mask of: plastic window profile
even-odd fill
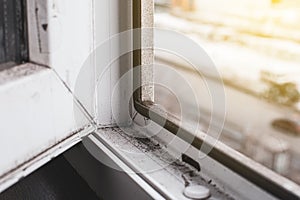
[[[259,187],[276,197],[280,199],[300,199],[300,195],[295,189],[300,187],[294,183],[266,168],[262,168],[261,170],[257,170],[257,166],[255,167],[255,161],[250,160],[235,151],[226,152],[222,145],[216,146],[209,144],[199,137],[195,137],[194,133],[184,127],[181,127],[179,121],[169,113],[163,113],[156,110],[150,109],[154,102],[154,87],[150,88],[142,85],[147,85],[147,81],[151,81],[151,76],[153,79],[153,72],[149,66],[150,62],[145,68],[144,60],[146,60],[145,56],[154,56],[143,52],[142,46],[143,40],[143,31],[139,32],[134,32],[134,46],[140,46],[139,50],[135,50],[133,53],[133,67],[141,66],[139,71],[134,70],[133,83],[138,89],[134,91],[133,98],[134,107],[136,111],[145,117],[149,118],[160,126],[162,126],[170,132],[176,134],[179,129],[184,133],[179,135],[180,138],[185,141],[190,141],[190,138],[194,138],[191,145],[199,150],[204,143],[212,148],[208,155],[212,158],[244,178]],[[153,0],[133,0],[133,28],[137,29],[154,26],[150,22],[153,20],[148,18],[153,18],[153,8],[152,10],[152,15],[149,10],[153,5]]]

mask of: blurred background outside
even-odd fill
[[[171,66],[189,80],[195,92],[202,98],[199,102],[201,111],[200,127],[205,131],[210,126],[220,126],[210,121],[211,110],[207,103],[205,95],[209,99],[203,80],[214,81],[218,84],[224,84],[226,96],[226,104],[227,116],[220,140],[228,145],[277,172],[300,184],[300,66],[300,0],[155,0],[155,26],[177,31],[186,35],[191,38],[204,48],[215,64],[221,76],[223,83],[215,77],[199,77],[185,61],[175,56],[159,51],[155,51],[155,62]],[[173,93],[157,87],[156,92],[156,100],[165,106],[171,112],[176,115],[181,115],[176,98]],[[164,78],[172,82],[172,77],[168,77],[168,74],[156,69],[154,78]],[[191,106],[190,118],[191,122],[200,113]],[[180,84],[173,82],[180,91]],[[185,97],[187,102],[190,95],[186,93]]]

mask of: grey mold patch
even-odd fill
[[[29,75],[33,74],[47,68],[34,64],[30,63],[26,63],[26,64],[19,65],[2,71],[0,71],[0,84],[4,84],[11,81],[16,80],[20,78],[25,77]]]
[[[44,2],[35,0],[35,18],[37,33],[38,44],[39,52],[42,53],[49,53],[49,47],[48,40],[49,36],[47,31],[48,27],[48,8]]]

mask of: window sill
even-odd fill
[[[186,184],[202,185],[210,189],[211,197],[219,199],[277,199],[261,189],[209,157],[207,157],[200,161],[201,170],[199,173],[197,170],[181,160],[181,152],[177,155],[173,152],[174,148],[170,148],[157,137],[147,138],[140,138],[148,133],[132,128],[103,128],[90,135],[83,140],[83,144],[96,159],[103,164],[110,166],[100,155],[103,150],[103,144],[110,152],[110,153],[117,156],[118,162],[129,167],[132,171],[124,171],[128,174],[136,174],[142,178],[153,189],[159,193],[162,198],[171,199],[189,199],[182,194]],[[169,138],[172,134],[163,130],[160,134],[164,135],[169,134]],[[186,152],[197,152],[197,149],[191,149]],[[176,137],[172,139],[176,140]]]
[[[2,161],[0,164],[0,191],[2,191],[20,179],[33,171],[54,157],[79,141],[82,136],[92,131],[89,121],[85,117],[79,110],[79,107],[74,103],[72,94],[67,89],[51,69],[30,63],[26,63],[0,72],[0,119],[2,122],[0,129],[0,137],[6,139],[0,141],[1,150],[0,155]],[[74,113],[74,112],[76,112],[76,119]]]

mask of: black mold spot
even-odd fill
[[[47,31],[48,25],[49,24],[42,24],[42,29],[43,27],[44,31]]]
[[[161,146],[159,144],[155,144],[153,141],[148,138],[136,138],[136,140],[140,142],[140,148],[143,148],[146,152],[151,151],[151,152],[154,151],[161,149]]]

